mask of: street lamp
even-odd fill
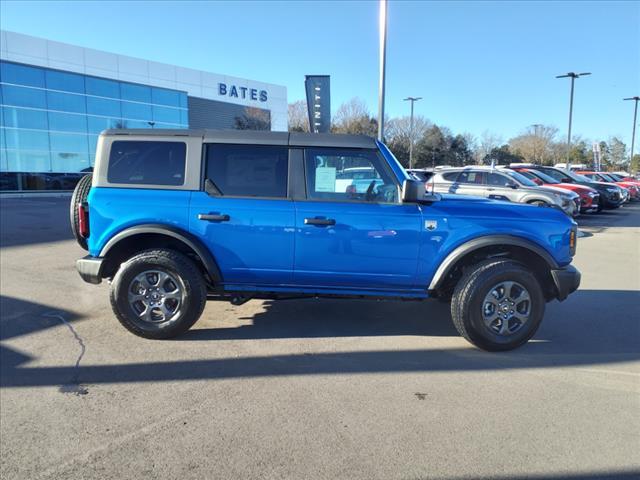
[[[538,161],[541,165],[542,163],[538,157],[539,135],[539,129],[544,125],[540,124],[533,124],[532,126],[534,129],[534,138],[535,136],[534,145],[534,161]]]
[[[409,168],[411,169],[413,164],[412,160],[413,154],[414,132],[414,103],[422,99],[422,97],[408,97],[402,100],[405,101],[410,101],[411,106],[410,115],[410,131],[409,162]]]
[[[380,0],[379,9],[379,28],[380,32],[379,59],[379,99],[378,122],[378,140],[383,142],[384,134],[384,114],[385,92],[385,78],[386,56],[386,43],[387,9],[387,0]]]
[[[630,100],[635,100],[634,116],[632,134],[631,150],[630,157],[630,161],[634,160],[633,159],[635,142],[635,132],[637,120],[638,105],[638,101],[640,101],[640,97],[639,96],[635,96],[635,97],[624,98],[623,100],[627,101]]]
[[[574,85],[575,79],[584,76],[591,75],[591,72],[578,73],[570,72],[564,75],[555,76],[558,78],[571,78],[570,108],[569,115],[569,126],[568,130],[567,151],[567,161],[566,168],[569,169],[569,164],[571,141],[572,117],[573,103],[574,89]]]

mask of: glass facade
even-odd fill
[[[80,173],[93,167],[98,134],[108,128],[188,128],[188,108],[186,92],[131,83],[9,62],[0,61],[0,190],[7,191],[13,190],[70,189],[80,177]]]

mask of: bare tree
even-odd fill
[[[241,130],[270,130],[271,126],[270,115],[269,111],[257,108],[250,107],[246,107],[242,115],[235,117],[235,128]]]
[[[486,157],[490,155],[493,150],[503,144],[503,137],[497,134],[491,132],[486,129],[482,134],[480,138],[478,146],[475,152],[475,160],[477,164],[483,164]]]
[[[332,132],[337,133],[362,134],[375,137],[377,133],[377,121],[372,117],[363,100],[356,97],[340,105],[333,118]]]
[[[289,131],[304,132],[309,132],[308,115],[307,106],[305,100],[298,100],[288,105],[288,125]]]
[[[512,151],[524,157],[526,161],[539,164],[551,164],[554,156],[552,146],[554,142],[558,129],[552,126],[534,125],[529,127],[520,135],[509,140],[509,144]]]

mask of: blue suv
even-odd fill
[[[135,335],[159,340],[185,333],[199,318],[207,300],[226,300],[237,306],[251,299],[326,297],[419,300],[435,297],[451,301],[452,320],[461,335],[480,348],[493,351],[513,349],[531,339],[542,320],[546,301],[565,298],[579,286],[580,273],[570,265],[576,248],[577,224],[555,209],[462,196],[426,195],[424,183],[411,178],[384,144],[366,136],[241,131],[149,130],[107,130],[99,136],[94,173],[79,182],[71,202],[71,224],[77,240],[90,254],[76,262],[81,278],[96,285],[106,278],[111,282],[111,303],[118,320]]]

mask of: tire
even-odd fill
[[[150,339],[166,339],[175,337],[189,330],[202,314],[206,301],[206,287],[202,273],[191,259],[176,251],[159,249],[140,252],[122,265],[115,276],[111,286],[110,298],[112,309],[122,325],[135,335]]]
[[[472,267],[465,273],[456,286],[451,302],[451,314],[454,325],[460,334],[471,343],[481,349],[489,351],[505,351],[514,349],[526,343],[536,332],[543,318],[546,302],[540,285],[534,274],[522,264],[509,260],[487,260]],[[494,287],[505,284],[505,282],[513,282],[514,286],[510,290],[514,296],[523,289],[529,294],[527,320],[522,322],[508,311],[504,313],[510,316],[505,325],[499,315],[489,326],[484,315],[492,311],[492,301],[497,304],[494,311],[501,312],[503,307],[518,309],[517,313],[522,318],[527,301],[515,299],[515,306],[510,306],[508,297],[499,300],[491,294],[497,291]],[[503,332],[503,324],[507,330]],[[497,332],[498,328],[503,333]]]
[[[92,174],[87,174],[80,179],[75,188],[72,195],[70,205],[70,221],[72,232],[77,242],[84,250],[88,250],[87,239],[82,237],[79,233],[78,205],[82,203],[86,202],[92,183]]]

